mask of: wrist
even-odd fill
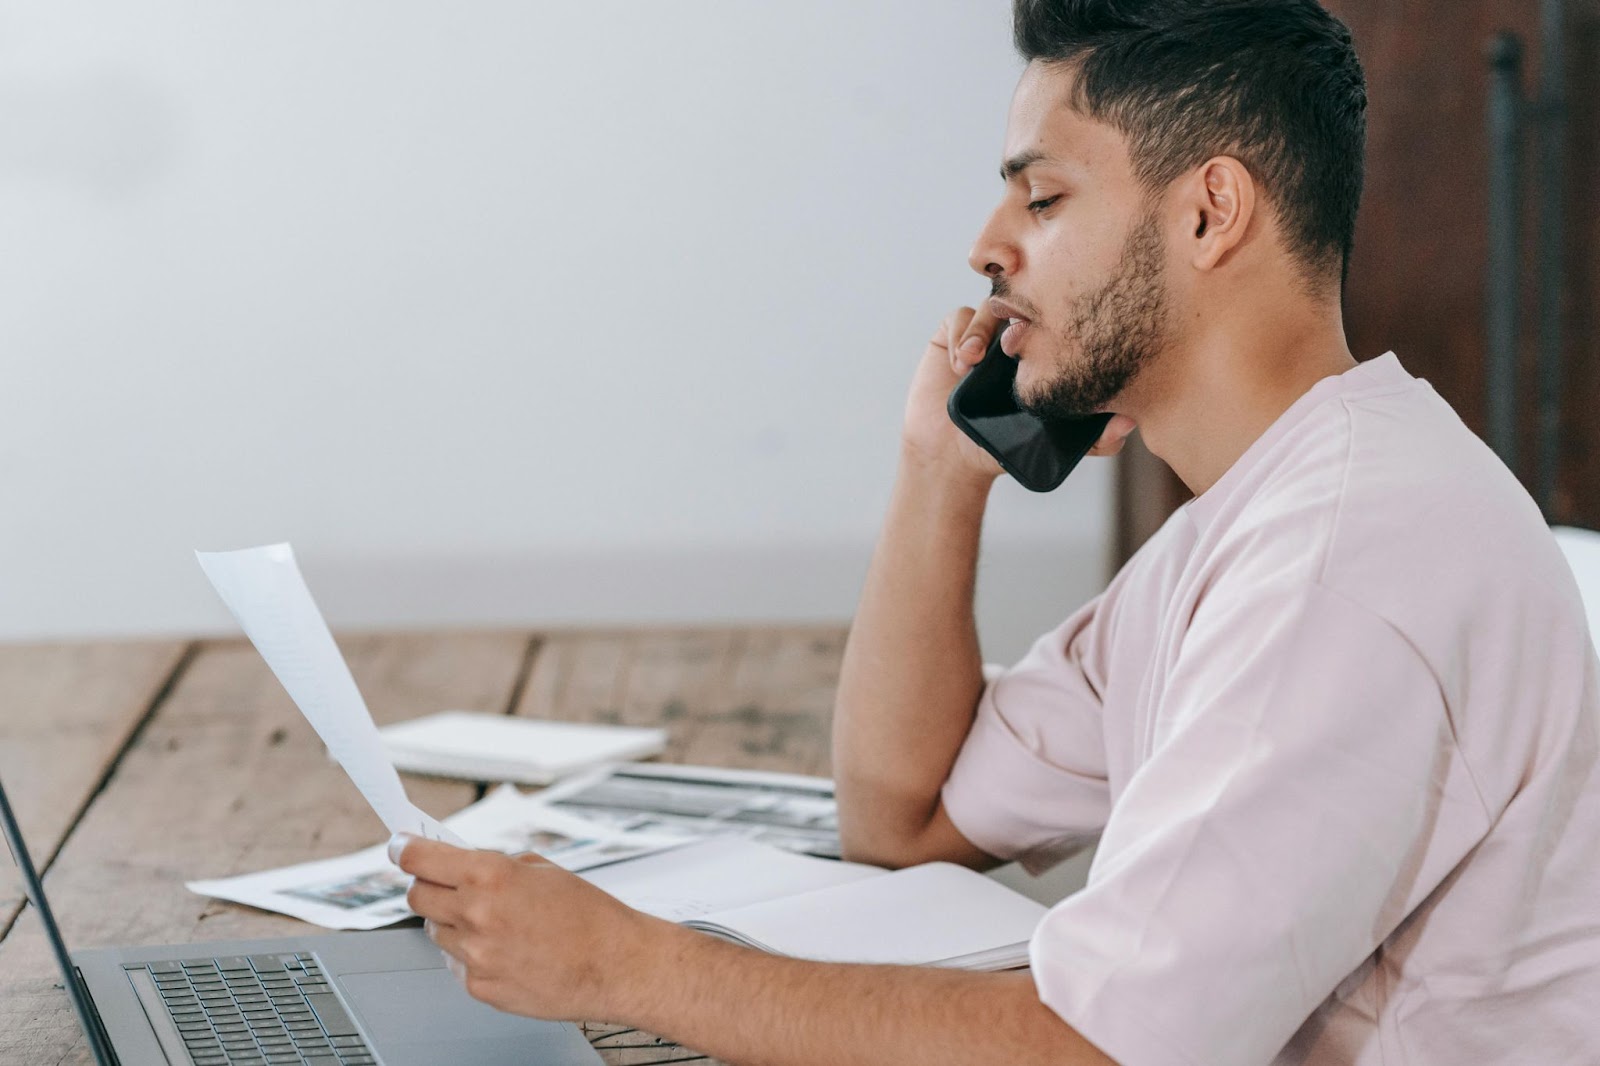
[[[693,946],[690,938],[704,937],[678,924],[636,911],[633,927],[623,936],[610,939],[611,953],[602,971],[595,1019],[607,1022],[620,1023],[652,1031],[651,1026],[658,1017],[671,1016],[673,1007],[669,1000],[675,985],[683,979],[686,952]]]
[[[908,446],[902,448],[896,484],[940,500],[960,509],[976,508],[980,512],[985,508],[991,488],[1002,472],[997,469],[981,469],[953,460],[934,459]]]

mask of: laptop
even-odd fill
[[[574,1024],[539,1021],[502,1013],[472,999],[445,966],[442,955],[420,928],[145,947],[67,951],[3,788],[0,784],[0,824],[63,976],[63,983],[98,1066],[224,1066],[228,1064],[319,1066],[593,1066],[603,1061]]]

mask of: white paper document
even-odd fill
[[[445,826],[412,804],[383,748],[371,715],[339,650],[302,577],[290,546],[286,543],[226,552],[195,552],[209,580],[281,684],[390,832],[405,832],[458,844],[463,842]]]
[[[666,747],[667,733],[664,729],[529,719],[465,711],[446,711],[379,729],[386,754],[399,770],[479,781],[503,781],[535,785],[547,784],[561,777],[607,763],[659,754]]]
[[[287,914],[330,929],[351,930],[375,929],[413,916],[404,899],[412,879],[388,861],[385,842],[343,856],[223,879],[192,881],[185,886],[196,893]],[[685,837],[625,831],[552,811],[504,785],[483,800],[443,820],[448,828],[474,846],[512,854],[534,852],[569,870],[580,871],[678,846]]]

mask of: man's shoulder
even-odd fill
[[[1320,581],[1353,598],[1387,600],[1398,590],[1437,597],[1486,585],[1502,589],[1561,574],[1560,554],[1535,503],[1510,471],[1425,382],[1405,394],[1391,394],[1348,403],[1348,453]]]
[[[1519,626],[1582,627],[1582,609],[1571,574],[1536,504],[1508,469],[1424,381],[1414,387],[1343,399],[1304,447],[1322,461],[1283,467],[1245,505],[1229,534],[1238,543],[1218,549],[1225,560],[1216,580],[1248,596],[1248,586],[1269,587],[1279,578],[1314,584],[1361,608],[1400,632],[1436,670],[1449,675],[1467,657],[1491,656]]]
[[[1208,587],[1227,586],[1241,592],[1317,584],[1398,624],[1420,597],[1453,610],[1473,611],[1506,594],[1540,597],[1542,588],[1565,581],[1564,564],[1535,504],[1505,466],[1426,383],[1413,380],[1409,386],[1337,398],[1280,442],[1246,493],[1219,512],[1222,519],[1202,542],[1200,560]]]

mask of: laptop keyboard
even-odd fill
[[[145,964],[195,1066],[231,1066],[235,1064],[277,1064],[301,1066],[365,1066],[378,1062],[339,1000],[317,961],[310,953],[300,953],[206,958]]]

